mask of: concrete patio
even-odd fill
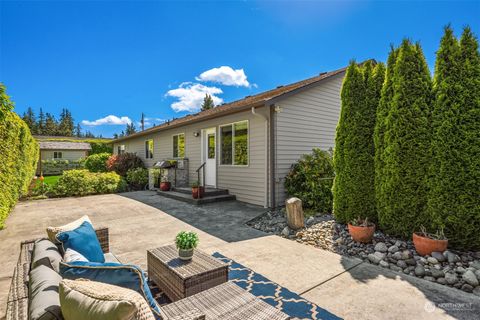
[[[199,234],[201,249],[210,253],[217,251],[260,273],[308,299],[331,312],[346,319],[480,319],[480,299],[472,295],[437,284],[399,274],[368,264],[356,259],[351,259],[275,236],[270,236],[244,226],[244,222],[261,213],[264,209],[235,202],[196,207],[180,207],[174,202],[156,198],[156,194],[147,191],[116,195],[102,195],[78,198],[52,199],[19,203],[7,220],[7,228],[0,232],[0,319],[5,314],[6,300],[14,266],[18,257],[20,241],[44,236],[46,226],[67,223],[85,214],[89,215],[95,226],[109,226],[111,250],[123,261],[146,267],[146,249],[171,243],[179,230],[193,230]]]

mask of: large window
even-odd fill
[[[220,127],[221,140],[220,144],[221,150],[221,165],[248,165],[248,121],[242,121],[227,125],[225,125]]]
[[[178,134],[173,136],[173,157],[176,158],[184,158],[185,156],[185,136],[182,132],[182,134]]]
[[[117,154],[121,154],[125,153],[125,145],[119,145],[117,148]]]
[[[153,159],[154,148],[154,144],[153,139],[150,139],[145,141],[145,158],[148,159]]]

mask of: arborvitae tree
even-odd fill
[[[132,134],[136,133],[136,128],[133,122],[129,123],[131,124],[127,124],[125,133],[127,136]]]
[[[383,156],[385,147],[384,144],[384,136],[386,120],[394,94],[393,87],[393,80],[396,58],[398,54],[398,49],[396,49],[392,46],[387,62],[387,65],[384,82],[381,91],[381,96],[379,105],[377,109],[376,119],[374,131],[374,137],[375,157],[374,161],[375,167],[375,187],[376,207],[377,215],[385,215],[385,210],[383,206],[386,205],[385,194],[381,189],[384,184],[383,182],[384,176],[383,172],[384,166]]]
[[[45,129],[45,121],[46,121],[44,113],[42,108],[40,108],[39,116],[38,119],[36,127],[37,127],[37,134],[42,135],[44,135]]]
[[[211,96],[212,95],[206,94],[203,101],[202,108],[201,106],[201,111],[202,111],[214,108],[215,107],[214,102]]]
[[[371,216],[370,208],[366,208],[365,203],[361,203],[364,199],[358,200],[358,195],[361,191],[355,189],[357,180],[357,177],[353,175],[358,168],[358,163],[353,159],[357,152],[357,145],[360,140],[355,133],[365,124],[361,123],[357,127],[356,123],[360,110],[365,111],[366,107],[366,86],[362,71],[355,61],[352,61],[347,69],[342,88],[341,95],[341,99],[342,103],[340,117],[336,132],[336,137],[334,153],[334,165],[336,174],[333,187],[334,207],[334,213],[337,219],[342,222],[348,222],[359,216]]]
[[[381,194],[380,199],[384,202],[379,204],[382,208],[378,215],[381,228],[389,233],[406,236],[411,236],[412,232],[419,229],[422,224],[427,227],[432,223],[426,213],[427,207],[427,195],[428,191],[427,182],[430,159],[431,124],[431,108],[432,98],[430,73],[421,48],[419,44],[413,45],[409,40],[404,40],[400,46],[394,70],[393,85],[393,97],[385,123],[383,160],[384,164],[383,173],[384,177],[380,190]]]
[[[6,89],[3,83],[0,82],[0,121],[4,119],[6,115],[9,111],[13,110],[13,104],[10,100],[8,95],[6,93]]]
[[[36,118],[34,113],[31,107],[30,106],[24,114],[23,113],[22,119],[27,125],[30,128],[31,134],[37,134],[37,127]]]
[[[58,124],[54,116],[49,113],[46,113],[45,126],[43,130],[43,135],[48,135],[52,136],[57,135],[57,132]]]
[[[477,40],[469,28],[465,28],[459,44],[451,29],[447,26],[437,54],[435,74],[435,106],[433,120],[434,136],[432,141],[433,163],[431,169],[429,211],[435,218],[436,226],[445,228],[445,233],[451,245],[458,248],[476,250],[480,249],[480,208],[479,204],[480,194],[480,65],[480,57]]]

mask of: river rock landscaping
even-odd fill
[[[268,212],[250,221],[248,225],[254,228],[271,234],[275,234],[301,243],[347,256],[359,258],[366,262],[390,269],[394,271],[452,287],[480,296],[480,252],[465,252],[450,250],[443,252],[433,252],[431,256],[421,256],[417,254],[412,241],[393,237],[376,230],[372,243],[364,244],[353,241],[348,231],[347,225],[336,222],[332,215],[318,215],[305,218],[305,228],[295,231],[290,229],[287,224],[285,209],[272,212]]]

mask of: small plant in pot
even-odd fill
[[[171,187],[171,183],[169,182],[167,177],[166,176],[162,176],[161,178],[160,187],[161,191],[169,191]]]
[[[194,181],[192,184],[192,197],[195,199],[202,198],[204,191],[204,187],[200,186],[200,185],[198,181]]]
[[[192,259],[194,250],[197,246],[199,241],[198,235],[194,232],[181,231],[177,235],[175,240],[176,246],[179,251],[179,258],[186,261]]]
[[[373,237],[375,230],[375,224],[371,222],[366,218],[363,219],[359,217],[359,218],[352,220],[351,223],[348,223],[348,229],[350,234],[354,241],[364,243],[370,243]]]
[[[413,242],[416,250],[421,256],[429,255],[433,252],[442,252],[446,250],[448,245],[448,240],[445,236],[442,228],[436,231],[436,233],[428,233],[425,227],[421,225],[421,232],[413,232]]]

